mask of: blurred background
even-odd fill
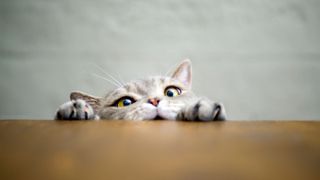
[[[276,1],[260,0],[134,0],[0,0],[0,119],[52,119],[58,106],[68,100],[70,91],[79,90],[102,97],[108,91],[115,87],[92,74],[94,73],[105,76],[97,66],[119,79],[126,81],[151,75],[164,74],[183,59],[188,58],[192,59],[194,72],[193,87],[196,93],[224,103],[231,120],[263,120],[267,119],[292,120],[301,120],[320,119],[320,0],[280,0]]]

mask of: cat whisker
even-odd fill
[[[135,109],[130,112],[127,113],[127,115],[131,115],[137,112],[138,111],[139,111],[143,108],[139,107]]]
[[[125,84],[122,78],[121,79],[121,75],[117,72],[116,73],[117,77],[119,78],[119,82],[123,85]]]
[[[182,103],[171,103],[168,105],[175,106],[184,106],[186,104]]]
[[[115,78],[115,77],[108,73],[99,66],[96,64],[94,64],[102,73],[106,75],[110,78],[116,83],[120,86],[119,87],[123,86],[124,84]]]
[[[121,88],[121,85],[111,80],[97,74],[93,73],[92,75],[99,78],[104,80],[114,85],[119,88],[120,86]]]
[[[137,116],[139,116],[135,113],[141,110],[141,108],[136,108],[138,109],[135,109],[132,111],[126,114],[126,118],[131,119],[136,119]]]

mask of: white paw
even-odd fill
[[[58,120],[88,120],[97,119],[97,117],[96,117],[92,107],[87,103],[84,100],[78,99],[76,100],[69,101],[61,105],[57,111],[55,119]]]

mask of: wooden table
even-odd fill
[[[0,125],[0,180],[15,179],[87,179],[215,179],[320,179],[320,122],[278,122],[274,121],[254,122],[209,122],[205,123],[197,122],[151,121],[135,122],[131,121],[11,121],[1,120]]]

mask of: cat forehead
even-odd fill
[[[180,82],[170,77],[154,76],[155,77],[150,77],[145,79],[141,79],[133,81],[130,82],[121,87],[116,89],[106,96],[118,97],[124,94],[136,93],[134,94],[146,95],[150,93],[159,89],[161,89],[165,86],[171,85],[175,85],[180,87],[183,88],[183,84]]]
[[[168,84],[169,83],[173,83],[173,81],[175,81],[168,77],[154,76],[156,77],[151,77],[143,79],[132,81],[128,83],[121,88],[124,89],[119,91],[121,91],[132,92],[140,94],[146,94],[146,93],[156,89],[160,88],[164,85]]]

